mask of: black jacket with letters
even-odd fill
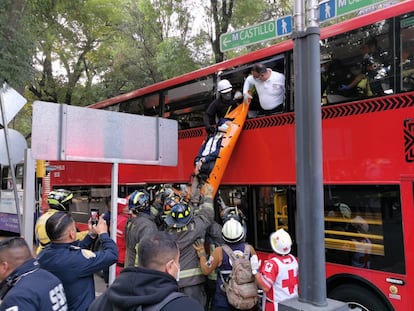
[[[34,311],[38,310],[47,311],[63,311],[68,309],[65,293],[61,281],[51,273],[45,270],[40,268],[39,263],[33,258],[28,260],[10,274],[4,281],[0,283],[0,300],[0,310],[17,310]]]

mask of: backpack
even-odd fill
[[[187,296],[183,293],[179,292],[172,292],[167,296],[160,302],[154,305],[144,307],[140,306],[139,305],[136,309],[136,311],[158,311],[160,310],[171,301],[177,299],[177,298]]]
[[[238,309],[243,310],[247,310],[252,308],[258,303],[258,289],[252,271],[250,261],[250,247],[246,242],[243,256],[238,258],[229,246],[223,244],[222,248],[230,258],[232,266],[232,270],[228,282],[225,281],[221,273],[220,274],[229,304]]]

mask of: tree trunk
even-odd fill
[[[212,40],[212,45],[213,51],[215,58],[216,63],[220,62],[224,60],[224,54],[220,50],[220,35],[227,32],[230,22],[232,14],[233,8],[233,0],[221,0],[221,14],[219,14],[218,0],[211,0],[212,16],[214,23],[214,37]]]

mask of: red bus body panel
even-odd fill
[[[323,159],[324,182],[331,184],[401,184],[403,208],[403,219],[414,219],[413,193],[414,167],[414,92],[361,101],[355,103],[324,107],[322,111]],[[245,125],[222,180],[222,184],[234,185],[294,184],[296,179],[295,162],[296,163],[294,113],[288,113],[246,120]],[[119,165],[119,184],[189,182],[193,167],[193,162],[204,137],[204,128],[179,131],[179,145],[178,163],[177,167],[167,167],[143,165]],[[414,235],[406,220],[404,224],[406,267],[406,275],[397,275],[327,263],[326,268],[327,278],[341,274],[356,275],[376,285],[392,303],[396,310],[411,310],[410,294],[414,289],[407,280],[407,275],[414,275],[414,254],[412,248],[414,241]],[[111,164],[96,163],[52,162],[49,164],[65,169],[51,171],[51,184],[55,187],[62,185],[111,185]],[[402,286],[397,286],[398,294],[391,293],[391,284],[386,281],[391,276],[406,283]],[[272,254],[261,254],[262,260]]]
[[[402,95],[398,95],[323,108],[323,167],[325,183],[400,183],[401,174],[414,174],[414,166],[404,158],[414,151],[404,150],[411,145],[409,132],[412,127],[409,119],[414,117],[413,99],[414,93],[407,93]],[[290,113],[246,120],[245,125],[222,180],[222,184],[294,184],[296,179],[295,163],[296,159],[295,148],[295,137],[294,114]],[[179,132],[178,165],[174,167],[168,167],[145,165],[119,165],[119,184],[127,184],[165,182],[188,182],[193,169],[193,161],[204,138],[204,129],[198,128]],[[65,174],[59,170],[51,171],[52,185],[76,185],[80,183],[99,185],[110,184],[111,164],[93,163],[59,162],[51,161],[50,166],[65,166]]]

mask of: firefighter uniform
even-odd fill
[[[204,238],[207,230],[214,220],[213,198],[205,196],[204,202],[199,211],[186,225],[178,228],[168,222],[174,210],[167,216],[166,220],[168,227],[166,231],[177,236],[177,241],[180,251],[180,278],[178,283],[181,292],[183,292],[200,302],[204,307],[206,304],[206,298],[205,287],[206,279],[201,270],[197,253],[193,247],[194,241],[201,238]]]
[[[47,271],[40,269],[39,264],[35,259],[31,258],[25,262],[11,273],[7,279],[0,284],[0,297],[2,301],[0,303],[0,310],[17,310],[34,311],[38,310],[47,311],[67,311],[67,305],[66,298],[61,281],[54,275]]]
[[[131,217],[127,222],[125,228],[126,253],[125,258],[125,262],[124,266],[127,267],[138,266],[138,252],[139,242],[146,236],[159,231],[155,223],[153,216],[145,212],[139,212],[135,217]]]
[[[39,255],[39,260],[41,267],[49,271],[55,275],[62,281],[67,299],[68,303],[68,310],[86,311],[95,298],[95,287],[93,274],[113,264],[117,261],[118,254],[116,245],[106,232],[99,235],[102,247],[102,250],[95,253],[87,249],[82,248],[89,246],[93,240],[88,234],[81,242],[67,243],[50,243]]]

